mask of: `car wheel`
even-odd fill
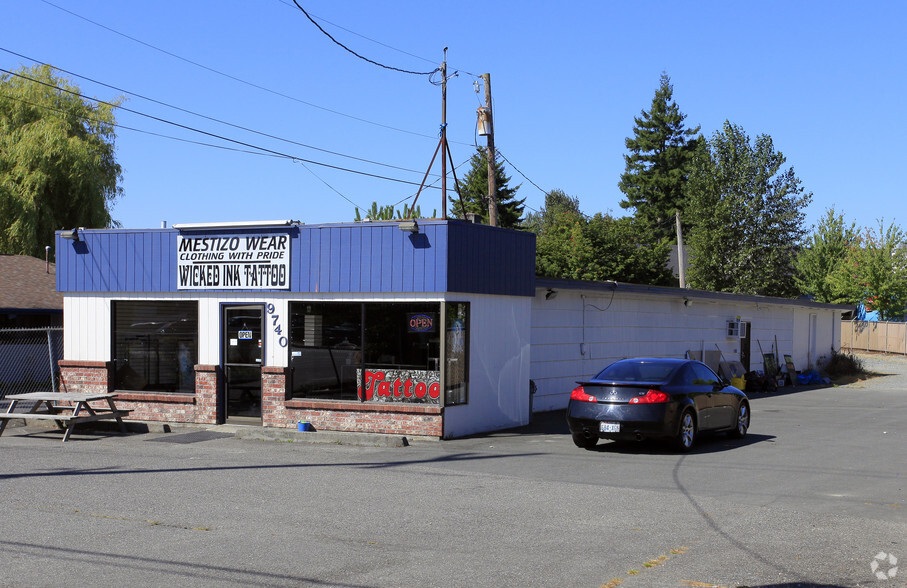
[[[675,443],[678,450],[682,452],[689,451],[694,445],[697,433],[696,420],[691,410],[687,410],[682,413],[680,420],[680,424]]]
[[[734,438],[741,439],[746,436],[750,423],[750,410],[747,402],[741,402],[737,412],[737,417],[736,428],[729,433],[730,436]]]
[[[572,433],[572,437],[574,444],[578,447],[585,449],[591,449],[596,446],[598,442],[598,438],[594,436],[590,437],[586,437],[585,435],[576,433]]]

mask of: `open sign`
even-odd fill
[[[414,313],[412,314],[408,314],[408,330],[411,332],[435,332],[436,315],[433,313]]]

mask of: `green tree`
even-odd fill
[[[528,214],[524,227],[536,234],[536,273],[543,276],[570,279],[581,279],[578,258],[588,245],[584,232],[587,220],[579,209],[579,202],[577,198],[571,197],[561,190],[555,189],[545,195],[545,204],[538,213]]]
[[[476,153],[472,156],[470,161],[471,167],[463,179],[458,180],[458,187],[466,213],[474,213],[483,223],[488,223],[488,176],[487,171],[488,167],[486,154],[483,149],[478,148]],[[498,218],[498,226],[506,228],[518,228],[523,215],[525,199],[517,200],[515,196],[520,186],[509,187],[510,177],[505,174],[503,166],[500,162],[500,156],[496,153],[494,164]],[[465,218],[459,202],[454,201],[449,214],[453,218]]]
[[[546,195],[546,204],[538,214],[529,216],[525,225],[537,234],[537,258],[536,271],[538,275],[568,279],[601,281],[610,280],[643,284],[664,285],[675,283],[667,264],[669,246],[666,241],[651,244],[645,241],[645,232],[640,230],[639,221],[633,217],[614,218],[610,215],[599,213],[589,219],[580,212],[578,199],[566,195],[563,191],[553,190]]]
[[[110,215],[111,205],[121,193],[122,170],[115,160],[113,107],[103,104],[95,104],[82,96],[78,88],[65,79],[56,76],[48,65],[21,69],[17,73],[0,76],[0,253],[30,255],[43,258],[45,245],[52,244],[54,230],[77,227],[105,228],[117,225]]]
[[[610,215],[598,213],[590,221],[586,231],[594,256],[590,265],[598,270],[597,280],[607,279],[630,283],[654,285],[677,285],[677,281],[668,267],[669,252],[671,247],[669,238],[653,242],[638,219],[631,216],[616,218]]]
[[[796,254],[804,234],[804,210],[813,196],[805,191],[792,168],[781,169],[786,160],[782,153],[775,150],[771,137],[763,133],[752,143],[743,129],[727,121],[697,153],[688,183],[688,213],[692,227],[689,235],[690,267],[687,275],[690,286],[709,290],[786,297],[796,296],[798,292],[794,279]]]
[[[797,272],[795,276],[796,284],[802,293],[811,295],[819,302],[832,303],[847,297],[840,287],[836,287],[834,278],[840,265],[846,260],[851,251],[860,242],[860,231],[853,222],[848,227],[842,214],[836,214],[833,208],[828,210],[815,231],[810,237],[804,247],[798,253],[796,263]]]
[[[847,257],[832,275],[830,280],[839,297],[832,302],[851,304],[862,303],[866,311],[878,311],[880,320],[904,321],[907,304],[907,234],[892,222],[886,229],[882,220],[877,230],[867,228],[857,243],[851,246]]]
[[[563,190],[555,189],[545,194],[545,203],[539,212],[531,212],[527,214],[522,224],[523,228],[538,235],[546,232],[550,227],[554,226],[563,215],[571,212],[582,216],[578,198],[567,195]]]
[[[629,153],[624,156],[626,167],[618,186],[626,198],[619,203],[623,209],[634,209],[643,229],[651,233],[658,239],[670,237],[675,229],[673,221],[676,209],[684,213],[686,197],[684,189],[692,159],[699,143],[699,125],[691,129],[684,128],[685,116],[673,100],[673,87],[667,74],[662,72],[659,87],[656,91],[649,111],[642,110],[640,117],[634,117],[633,137],[626,138],[625,143]]]

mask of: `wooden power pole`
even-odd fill
[[[494,131],[492,108],[490,73],[486,73],[482,75],[484,81],[485,97],[485,109],[488,133],[487,138],[488,198],[489,226],[497,226],[498,222],[496,195],[495,162]]]
[[[446,60],[447,54],[447,46],[443,50],[444,55],[444,59],[441,66],[442,86],[442,100],[441,131],[440,146],[442,155],[441,162],[442,178],[441,176],[442,206],[442,219],[447,219],[447,182],[446,155],[448,151],[446,136],[446,122],[447,64]]]
[[[677,241],[677,250],[679,285],[680,288],[686,288],[685,279],[685,267],[682,231],[682,229],[679,210],[675,210]]]

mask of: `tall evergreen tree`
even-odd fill
[[[487,159],[485,150],[480,148],[470,159],[471,167],[464,178],[458,180],[458,186],[466,213],[475,213],[483,223],[488,223],[488,190]],[[498,218],[498,226],[506,228],[518,228],[523,215],[525,199],[516,199],[515,195],[520,186],[509,187],[510,177],[506,175],[500,162],[500,155],[496,153],[494,164]],[[454,201],[448,216],[461,219],[465,216],[459,202]]]
[[[689,235],[690,265],[687,275],[690,286],[709,290],[786,297],[795,296],[798,292],[794,279],[796,254],[804,236],[804,210],[813,196],[805,191],[792,168],[781,169],[787,159],[775,149],[770,136],[762,134],[753,143],[741,127],[725,122],[722,131],[717,131],[697,154],[687,187],[689,197],[688,214],[693,224]]]
[[[621,176],[618,186],[626,198],[619,203],[622,208],[635,210],[635,215],[644,229],[651,232],[658,240],[673,235],[674,226],[673,221],[676,210],[685,211],[685,195],[684,188],[692,158],[700,141],[698,135],[700,126],[690,129],[684,127],[685,116],[673,100],[673,87],[667,74],[663,72],[649,111],[642,111],[640,116],[634,118],[633,138],[626,138],[626,147],[630,152],[624,156],[626,164],[625,172]]]

